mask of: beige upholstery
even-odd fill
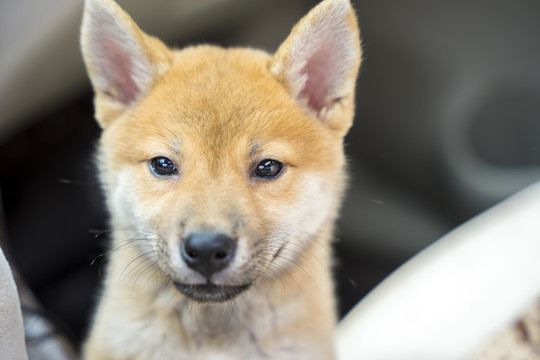
[[[0,360],[26,360],[27,358],[25,346],[22,316],[19,299],[14,279],[8,263],[1,249],[0,250]]]

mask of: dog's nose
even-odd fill
[[[234,256],[236,248],[236,241],[230,237],[224,234],[208,232],[194,232],[187,236],[181,244],[181,253],[184,260],[187,265],[209,279],[211,275],[223,269],[228,266]]]

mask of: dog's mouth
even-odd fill
[[[203,303],[216,303],[225,302],[233,299],[248,289],[251,284],[238,285],[234,286],[218,285],[209,282],[202,284],[191,285],[174,282],[174,285],[178,291],[192,300]]]

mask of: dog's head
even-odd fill
[[[137,242],[142,254],[155,260],[162,272],[188,297],[201,302],[220,302],[234,297],[262,277],[271,278],[288,269],[303,249],[331,231],[343,185],[343,137],[353,122],[354,88],[361,55],[356,19],[348,0],[324,0],[300,21],[274,55],[250,49],[225,49],[209,46],[190,47],[181,51],[170,50],[158,40],[143,33],[112,0],[86,0],[81,42],[84,58],[95,93],[96,118],[104,130],[100,146],[100,170],[114,224],[117,228],[131,230],[144,240]]]

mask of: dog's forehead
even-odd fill
[[[171,101],[176,101],[176,108],[185,119],[195,121],[193,125],[208,126],[212,124],[220,125],[243,126],[250,125],[244,121],[253,116],[266,116],[270,122],[273,116],[282,111],[291,111],[292,100],[278,81],[269,71],[269,56],[264,52],[247,49],[225,49],[214,47],[202,46],[179,52],[173,65],[170,70],[165,76],[164,82],[167,87]]]
[[[268,68],[269,56],[263,52],[247,49],[225,49],[203,46],[179,52],[172,67],[156,85],[143,107],[148,109],[147,115],[143,121],[151,121],[154,127],[166,128],[168,134],[174,134],[181,139],[192,138],[201,139],[215,147],[223,146],[225,142],[240,140],[250,144],[252,149],[258,149],[270,139],[286,142],[291,135],[298,143],[298,137],[308,138],[310,134],[320,133],[320,127],[316,119],[306,113],[292,98]]]
[[[335,145],[334,139],[319,119],[309,113],[291,97],[287,90],[268,69],[269,55],[255,50],[243,49],[228,50],[204,46],[180,51],[174,64],[159,80],[148,95],[137,108],[111,129],[111,136],[107,136],[119,156],[143,160],[159,154],[186,159],[200,153],[194,161],[212,163],[226,155],[233,163],[248,158],[254,161],[261,157],[275,157],[291,163],[312,159],[313,164],[323,161],[329,155],[328,148]]]

